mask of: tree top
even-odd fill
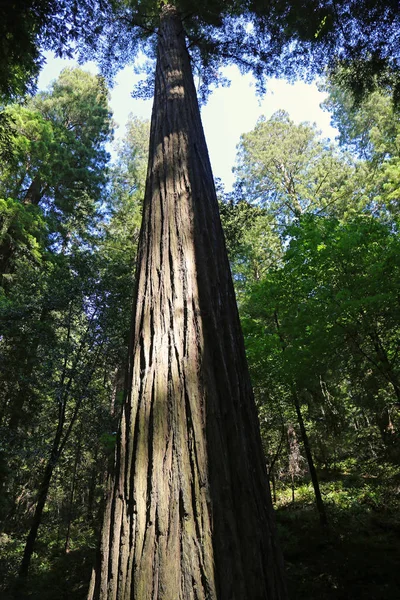
[[[196,69],[201,71],[203,84],[201,94],[221,79],[216,77],[219,67],[229,64],[237,64],[242,72],[253,72],[261,90],[267,77],[278,76],[294,79],[300,76],[309,78],[341,68],[342,83],[360,97],[378,86],[389,87],[395,100],[400,101],[400,14],[397,0],[334,0],[204,0],[200,3],[192,0],[34,0],[21,0],[17,6],[2,4],[0,8],[0,32],[5,42],[5,59],[0,69],[0,94],[11,96],[24,88],[24,82],[37,72],[42,60],[41,49],[52,49],[60,55],[71,55],[80,48],[81,60],[95,59],[110,80],[119,68],[134,60],[140,51],[150,58],[154,56],[155,43],[163,7],[172,6],[180,13],[189,51]]]

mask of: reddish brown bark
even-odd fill
[[[151,131],[149,164],[137,269],[137,293],[127,392],[117,447],[115,475],[110,481],[101,542],[99,564],[91,583],[89,599],[112,600],[281,600],[286,598],[280,553],[277,548],[268,482],[230,271],[218,211],[218,205],[181,21],[175,10],[169,6],[163,8],[159,32],[155,93]]]

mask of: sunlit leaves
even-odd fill
[[[108,93],[103,80],[79,69],[67,69],[62,72],[49,91],[41,93],[26,102],[25,106],[11,105],[6,112],[12,124],[12,135],[9,154],[3,163],[0,174],[0,196],[11,199],[20,204],[19,214],[40,214],[47,224],[47,243],[42,239],[40,243],[45,248],[65,243],[69,240],[86,238],[95,229],[107,176],[107,164],[109,156],[105,148],[105,143],[111,139],[112,127],[111,116],[108,104]],[[17,217],[2,222],[3,230],[1,255],[9,263],[15,260],[16,254],[12,248],[13,244],[21,249],[22,236],[17,233]],[[2,272],[12,267],[2,266]]]
[[[294,124],[285,111],[278,111],[268,121],[260,119],[254,130],[242,136],[239,146],[236,171],[239,191],[247,199],[267,207],[281,225],[288,224],[305,212],[327,212],[328,214],[343,213],[344,206],[353,194],[352,183],[354,167],[350,158],[337,152],[332,144],[320,138],[316,127],[308,123]]]

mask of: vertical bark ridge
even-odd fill
[[[155,92],[150,141],[150,152],[137,271],[137,298],[134,317],[134,333],[130,356],[129,387],[124,405],[117,452],[114,484],[104,521],[100,563],[93,598],[106,600],[285,600],[279,554],[274,544],[270,502],[256,414],[247,368],[232,282],[219,217],[214,185],[181,20],[173,6],[163,7],[159,34]]]

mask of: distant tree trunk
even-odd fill
[[[75,423],[84,397],[86,389],[90,382],[93,375],[96,364],[101,351],[101,346],[99,346],[85,382],[80,396],[75,399],[75,404],[69,419],[68,425],[66,425],[66,409],[73,377],[78,364],[80,364],[79,359],[80,351],[83,347],[82,342],[80,348],[77,352],[74,366],[66,383],[66,373],[67,361],[65,360],[63,372],[61,376],[60,387],[60,396],[58,400],[59,408],[58,413],[58,423],[50,454],[39,489],[37,503],[26,543],[19,573],[20,579],[26,578],[29,568],[39,527],[41,523],[44,508],[46,503],[51,481],[55,466],[56,466],[65,446],[68,441]],[[68,336],[70,335],[71,329],[71,319],[68,326]]]
[[[89,590],[89,599],[117,600],[281,600],[286,598],[281,556],[277,546],[267,474],[234,293],[218,211],[218,206],[181,19],[173,7],[163,6],[159,33],[155,93],[151,130],[149,164],[138,258],[136,297],[127,399],[124,404],[116,454],[115,475],[110,483],[102,533],[99,562]]]
[[[300,428],[302,438],[307,460],[314,491],[318,513],[321,525],[325,527],[328,525],[328,522],[326,513],[320,490],[318,478],[313,459],[307,433],[302,415],[298,395],[293,385],[292,394]]]
[[[36,176],[32,181],[30,185],[25,194],[23,201],[24,204],[29,204],[37,206],[40,202],[43,196],[43,192],[41,180],[39,176]]]
[[[94,512],[95,500],[96,488],[99,480],[101,481],[102,474],[104,476],[104,480],[106,480],[106,475],[104,475],[105,469],[100,469],[99,473],[99,461],[98,459],[99,449],[97,445],[94,450],[93,462],[93,466],[91,469],[89,482],[88,486],[87,505],[87,511],[86,513],[88,522],[93,522],[94,518]]]
[[[78,434],[78,445],[76,450],[74,463],[72,477],[69,501],[68,506],[67,525],[67,529],[66,533],[65,540],[64,550],[66,554],[69,552],[70,542],[71,527],[73,520],[73,512],[75,493],[77,478],[77,471],[81,456],[82,425]]]
[[[299,445],[297,438],[296,432],[293,426],[289,424],[287,432],[288,450],[288,454],[289,462],[288,469],[291,480],[292,502],[293,505],[295,501],[295,476],[299,477],[302,471],[301,466],[302,458]]]
[[[281,454],[283,446],[284,441],[286,437],[285,428],[282,422],[282,433],[280,441],[276,452],[274,456],[267,463],[267,467],[268,479],[271,486],[272,484],[272,499],[275,504],[277,503],[276,487],[275,465]]]
[[[19,575],[21,578],[25,578],[28,574],[30,564],[38,531],[42,519],[43,511],[45,506],[54,469],[57,463],[59,456],[59,449],[60,437],[56,434],[51,454],[46,466],[39,490],[37,502],[30,529],[26,542],[23,556],[20,568]]]
[[[383,442],[387,449],[389,449],[397,442],[397,438],[394,426],[392,420],[389,407],[387,404],[378,414],[377,412],[376,420]]]
[[[276,479],[275,475],[274,468],[271,469],[269,473],[269,479],[271,483],[272,489],[272,499],[274,504],[276,504],[277,500],[276,489]]]

